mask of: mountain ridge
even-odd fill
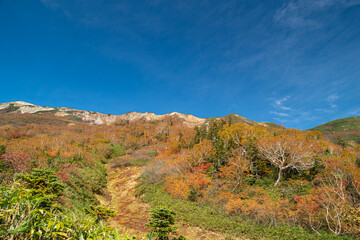
[[[92,111],[84,110],[80,110],[72,108],[64,107],[56,107],[40,106],[30,103],[22,101],[14,101],[12,102],[0,103],[0,113],[9,113],[34,114],[53,115],[59,117],[63,117],[72,116],[87,123],[99,125],[104,124],[111,124],[116,122],[120,120],[133,121],[141,120],[150,121],[161,120],[167,117],[177,117],[183,120],[187,125],[192,126],[196,126],[205,123],[206,119],[196,117],[192,115],[188,114],[184,114],[176,112],[161,115],[157,115],[154,113],[148,112],[142,113],[131,111],[133,112],[128,112],[122,115],[106,114]]]
[[[185,114],[177,112],[173,112],[161,115],[150,112],[143,113],[131,111],[121,115],[107,114],[85,110],[81,110],[65,107],[58,107],[40,106],[30,103],[22,101],[14,101],[12,102],[0,103],[0,113],[16,113],[27,114],[48,115],[52,115],[56,117],[65,117],[65,118],[80,122],[84,122],[97,125],[108,124],[112,124],[121,121],[151,121],[162,120],[166,118],[178,118],[182,120],[184,124],[190,127],[200,126],[211,121],[225,120],[225,121],[234,123],[239,122],[249,125],[253,125],[257,124],[269,126],[278,125],[276,126],[283,127],[274,123],[262,123],[247,119],[244,117],[233,113],[223,117],[201,118],[189,114]]]

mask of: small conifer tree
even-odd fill
[[[172,211],[164,207],[158,207],[150,210],[151,214],[151,217],[146,225],[152,229],[149,234],[149,238],[155,237],[156,240],[169,240],[169,236],[171,233],[175,233],[176,229],[180,228],[176,226],[172,226],[175,224],[175,212]],[[173,240],[186,240],[186,238],[181,235],[181,236],[177,238],[173,238]]]

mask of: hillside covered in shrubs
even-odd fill
[[[106,221],[117,215],[115,211],[100,205],[98,197],[105,194],[107,183],[106,164],[116,161],[120,156],[144,149],[149,153],[147,160],[140,163],[143,167],[142,176],[136,194],[153,207],[166,207],[166,213],[169,217],[174,213],[177,219],[190,225],[225,234],[229,238],[244,237],[254,239],[355,239],[360,233],[360,147],[341,146],[325,141],[319,131],[304,131],[260,124],[252,125],[220,119],[209,120],[205,125],[194,128],[184,124],[179,118],[171,117],[154,121],[119,121],[110,125],[91,125],[84,123],[66,125],[49,124],[50,116],[40,116],[49,119],[28,123],[22,119],[22,124],[8,123],[0,126],[0,237],[7,239],[129,239]],[[167,239],[150,233],[146,238]],[[148,225],[150,232],[156,223],[150,221]],[[167,225],[168,230],[175,229]]]

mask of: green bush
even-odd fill
[[[67,213],[59,205],[53,204],[48,204],[44,206],[44,199],[49,202],[49,196],[53,195],[52,202],[55,202],[56,198],[61,194],[62,189],[52,171],[42,169],[38,169],[31,173],[26,175],[18,175],[19,181],[15,182],[10,186],[0,186],[0,239],[73,239],[113,239],[121,240],[134,239],[124,235],[120,235],[117,231],[106,225],[96,217],[89,217],[82,214]],[[108,216],[113,213],[105,211]]]
[[[98,205],[99,203],[95,195],[96,194],[103,194],[103,190],[107,184],[106,174],[107,175],[105,167],[101,163],[97,163],[96,167],[89,166],[89,167],[80,168],[75,172],[71,173],[71,178],[70,182],[67,182],[65,187],[64,194],[68,199],[70,199],[73,205],[77,209],[81,209],[87,207],[91,205]]]
[[[121,156],[125,154],[125,147],[121,144],[113,144],[112,142],[110,151],[106,154],[106,158],[110,159],[111,158],[115,158]]]
[[[23,182],[23,186],[34,196],[39,196],[38,203],[39,207],[46,209],[54,208],[54,204],[62,194],[64,189],[64,185],[58,182],[58,180],[54,172],[48,169],[33,169],[32,173],[26,174],[16,174],[15,179]]]
[[[94,217],[95,217],[97,222],[104,220],[108,220],[115,216],[115,211],[114,211],[109,208],[103,206],[99,206],[93,207],[95,206],[90,206],[89,208],[85,209],[85,212]]]
[[[1,144],[0,145],[0,156],[5,154],[6,152],[6,146]]]

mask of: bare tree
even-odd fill
[[[275,186],[280,182],[282,174],[285,169],[292,168],[298,170],[297,171],[310,169],[314,163],[313,154],[314,156],[314,142],[311,140],[307,140],[298,136],[286,135],[280,136],[271,136],[262,138],[257,141],[257,146],[262,156],[271,162],[275,166],[279,169],[278,176]]]

